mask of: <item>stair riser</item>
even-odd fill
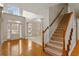
[[[63,45],[63,42],[56,41],[52,40],[48,41],[52,43],[54,42],[54,43]]]

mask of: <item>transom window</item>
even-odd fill
[[[16,15],[21,16],[21,11],[18,7],[14,6],[9,6],[6,11],[9,13]]]

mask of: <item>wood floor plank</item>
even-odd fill
[[[71,55],[72,56],[79,56],[79,41],[78,41],[75,48],[74,49]]]

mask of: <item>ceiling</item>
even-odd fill
[[[60,4],[61,3],[5,3],[4,6],[13,5],[15,5],[21,7],[25,7],[23,6],[28,7],[29,6],[30,8],[30,6],[34,7],[38,7],[36,6],[41,7],[49,7]]]
[[[54,5],[59,5],[61,3],[4,3],[4,10],[6,10],[8,6],[12,6],[12,5],[24,10],[26,10],[26,11],[34,13],[40,15],[45,13],[47,16],[46,12],[48,12],[49,7],[56,6]]]

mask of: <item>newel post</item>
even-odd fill
[[[42,49],[44,52],[44,31],[42,31]]]

